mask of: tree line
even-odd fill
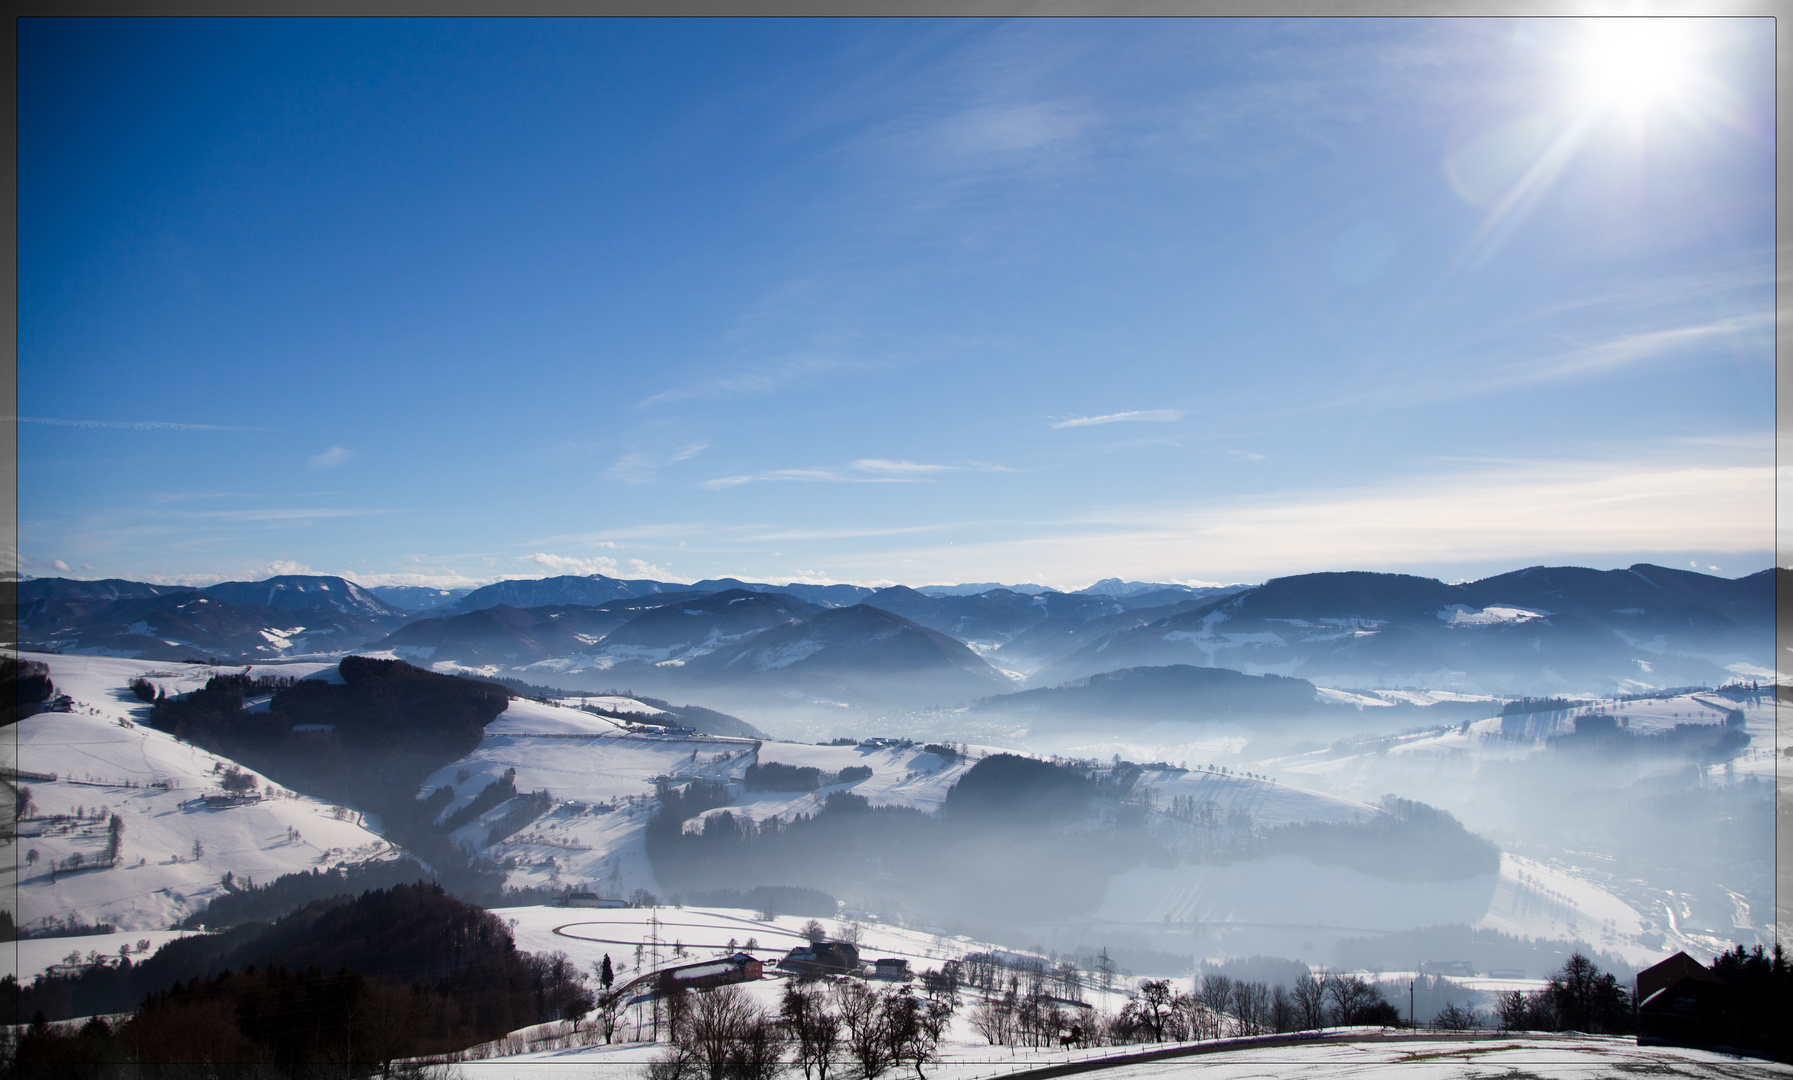
[[[12,1049],[21,1067],[202,1061],[286,1065],[339,1064],[360,1076],[397,1058],[446,1053],[539,1022],[585,1016],[595,1000],[583,974],[561,953],[538,955],[517,950],[506,926],[493,914],[449,897],[439,886],[419,883],[315,902],[277,922],[171,942],[144,962],[93,967],[70,976],[41,976],[28,988],[13,987],[15,1016],[30,1023]],[[122,1023],[57,1024],[51,1018],[135,1011]]]

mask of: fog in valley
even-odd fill
[[[1715,952],[1773,942],[1774,691],[1761,679],[1770,649],[1770,575],[1731,580],[1650,566],[1618,571],[1541,568],[1458,586],[1390,574],[1311,575],[1227,588],[1162,587],[1129,595],[891,590],[801,597],[802,586],[625,582],[600,576],[507,583],[510,600],[588,601],[517,607],[462,596],[456,612],[416,611],[337,579],[273,578],[255,595],[237,586],[173,593],[127,583],[28,582],[20,586],[21,636],[56,681],[62,646],[103,653],[121,619],[201,608],[213,635],[205,649],[224,667],[141,660],[131,688],[112,686],[146,723],[258,772],[286,788],[350,807],[394,845],[493,899],[579,890],[673,901],[791,889],[857,915],[1057,956],[1108,956],[1143,974],[1177,974],[1227,960],[1269,955],[1320,967],[1408,970],[1442,960],[1540,977],[1578,948],[1623,973],[1676,950]],[[392,626],[342,663],[277,656],[244,627],[304,604]],[[26,890],[23,921],[66,918],[60,889]],[[1660,686],[1643,677],[1665,672],[1702,683]]]

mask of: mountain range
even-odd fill
[[[946,704],[1015,690],[1073,684],[1123,669],[1187,666],[1293,678],[1332,687],[1424,686],[1481,693],[1530,694],[1711,683],[1772,667],[1775,571],[1731,579],[1640,563],[1622,571],[1540,566],[1457,585],[1411,575],[1353,572],[1295,575],[1253,586],[1197,587],[1105,580],[1113,592],[891,587],[747,583],[729,577],[690,584],[590,575],[501,582],[468,592],[365,589],[340,577],[293,575],[193,589],[119,580],[31,579],[0,584],[16,596],[20,644],[30,649],[174,660],[203,657],[237,662],[353,651],[385,651],[428,666],[589,689],[627,684],[663,692],[725,687],[783,697]]]

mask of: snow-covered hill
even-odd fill
[[[234,764],[146,727],[146,707],[126,687],[137,676],[174,695],[199,688],[218,668],[108,658],[41,655],[58,687],[75,699],[70,713],[42,713],[19,724],[17,769],[35,805],[8,862],[20,868],[20,922],[28,929],[49,919],[113,922],[124,932],[165,928],[221,892],[223,875],[267,881],[280,873],[395,854],[372,822],[255,780],[263,799],[246,805],[207,806],[203,799]],[[473,752],[428,776],[416,794],[452,787],[444,818],[508,776],[519,793],[548,792],[548,799],[503,801],[457,829],[455,840],[506,865],[510,885],[582,888],[624,898],[638,889],[663,894],[644,852],[657,782],[700,779],[727,784],[728,811],[757,820],[814,812],[831,791],[848,789],[876,805],[935,811],[985,747],[973,748],[971,760],[934,754],[914,744],[824,746],[674,733],[586,711],[577,698],[555,703],[513,698]],[[1659,913],[1587,867],[1533,850],[1513,847],[1496,875],[1437,885],[1396,884],[1282,855],[1247,863],[1138,867],[1112,879],[1101,908],[1076,923],[1037,928],[1037,940],[1064,949],[1122,940],[1191,957],[1268,951],[1326,962],[1332,939],[1453,921],[1535,937],[1577,937],[1640,963],[1677,947],[1706,948],[1706,937],[1678,935],[1688,916]],[[1136,784],[1150,815],[1198,805],[1225,821],[1259,826],[1360,820],[1381,813],[1367,801],[1390,789],[1462,810],[1424,787],[1423,780],[1475,790],[1463,763],[1510,759],[1517,744],[1510,717],[1297,753],[1241,769],[1244,735],[1217,733],[1210,760],[1231,761],[1230,769],[1146,767]],[[1765,736],[1773,720],[1768,704],[1699,694],[1624,703],[1619,710],[1637,731],[1726,718],[1721,710],[1742,709],[1745,729]],[[746,792],[742,780],[749,765],[814,767],[826,775],[864,766],[872,775],[812,792]],[[72,870],[72,855],[88,868],[104,849],[113,812],[125,826],[118,865]],[[259,664],[251,673],[335,679],[334,664]],[[651,717],[662,711],[641,701],[614,696],[587,702],[610,712]],[[1534,751],[1563,718],[1525,729]]]
[[[57,689],[74,700],[70,712],[45,712],[21,721],[5,745],[7,781],[30,790],[32,810],[19,824],[17,839],[0,846],[0,872],[15,874],[19,890],[18,923],[28,931],[50,920],[112,923],[127,932],[167,928],[223,892],[222,877],[262,880],[312,867],[392,857],[395,849],[351,811],[289,792],[252,773],[260,799],[247,805],[207,806],[203,797],[222,793],[218,781],[235,764],[147,726],[148,708],[127,690],[130,679],[142,676],[171,694],[195,690],[220,669],[113,658],[24,654],[48,665]],[[112,814],[123,826],[120,858],[114,866],[102,863]],[[260,666],[256,672],[304,676],[329,668],[314,664]],[[68,865],[79,854],[81,867]]]

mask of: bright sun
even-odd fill
[[[1588,33],[1578,47],[1573,65],[1576,72],[1576,94],[1584,108],[1597,111],[1640,111],[1679,100],[1689,87],[1693,73],[1693,34],[1695,21],[1667,18],[1607,18],[1588,21]]]

